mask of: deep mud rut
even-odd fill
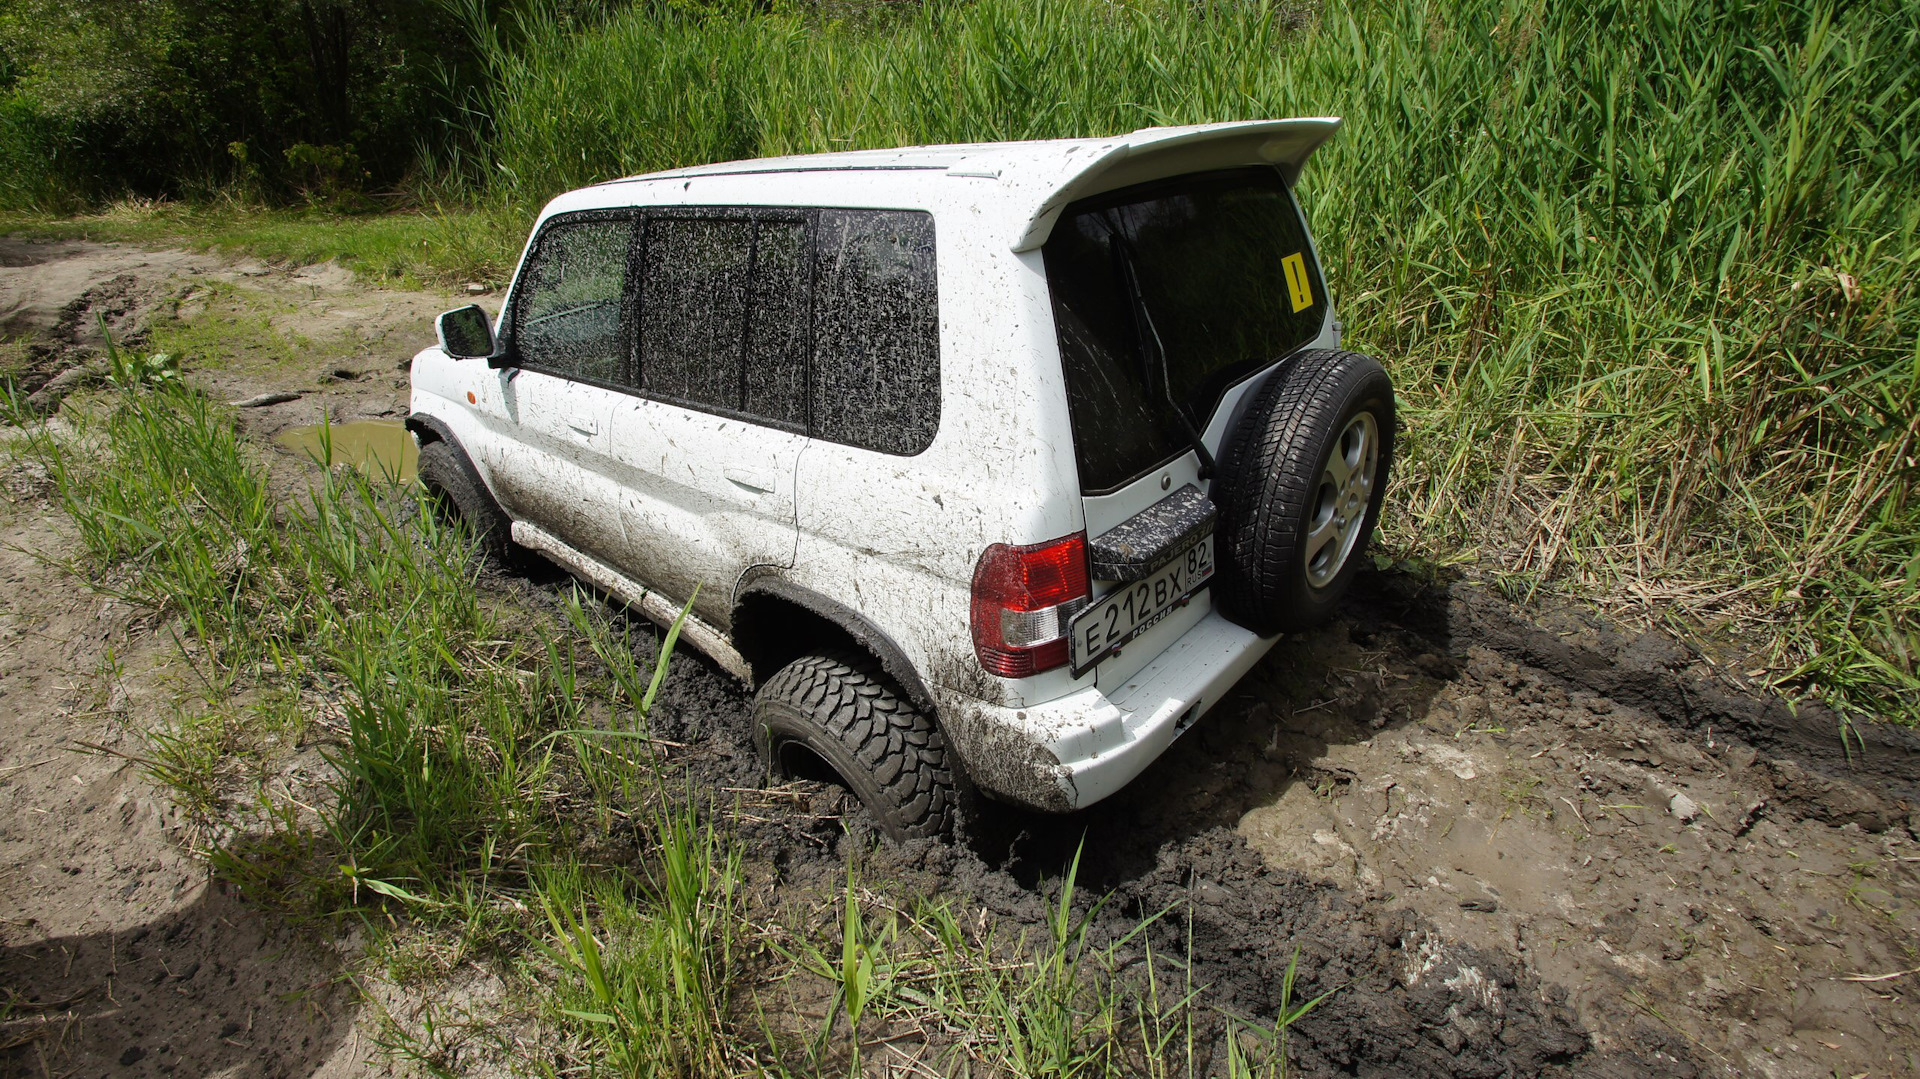
[[[1287,964],[1298,955],[1297,999],[1332,991],[1292,1032],[1297,1074],[1391,1076],[1890,1076],[1920,1074],[1920,842],[1920,738],[1879,725],[1843,749],[1837,719],[1814,704],[1790,710],[1662,634],[1614,627],[1572,608],[1518,609],[1472,583],[1394,570],[1367,574],[1333,625],[1283,642],[1236,691],[1125,793],[1071,818],[989,811],[966,845],[878,849],[829,818],[758,811],[743,833],[758,872],[778,889],[832,896],[850,859],[904,890],[934,889],[1036,932],[1076,849],[1085,893],[1109,895],[1096,935],[1116,940],[1145,916],[1173,907],[1121,960],[1188,958],[1211,1007],[1248,1018],[1273,1017]],[[164,802],[127,759],[78,747],[81,740],[137,756],[144,731],[164,722],[171,642],[132,612],[105,605],[28,551],[59,557],[66,535],[33,476],[9,473],[0,639],[0,982],[32,1002],[0,1023],[0,1074],[128,1074],[300,1074],[354,1070],[370,1057],[338,973],[352,962],[339,942],[309,940],[212,887]],[[261,442],[294,423],[398,416],[405,400],[397,364],[424,339],[448,296],[360,289],[335,270],[287,270],[97,245],[0,243],[0,312],[37,309],[36,378],[51,379],[84,355],[92,304],[113,303],[115,331],[136,335],[142,312],[176,309],[195,318],[194,297],[225,283],[279,302],[277,328],[324,347],[236,357],[187,375],[222,398],[296,389],[299,401],[239,413]],[[654,719],[661,735],[687,744],[678,759],[709,789],[753,788],[762,777],[744,746],[746,693],[709,663],[678,660]],[[518,579],[489,586],[533,606],[558,603],[559,584]],[[1221,1073],[1218,1031],[1201,1039],[1199,1074]],[[306,467],[288,454],[278,469],[291,490]]]

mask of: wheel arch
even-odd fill
[[[421,445],[436,441],[443,441],[457,448],[460,444],[450,428],[443,420],[425,413],[415,412],[408,415],[404,422],[405,428],[414,434]]]
[[[445,420],[427,413],[415,412],[409,414],[403,422],[405,429],[413,433],[421,447],[437,442],[445,444],[454,451],[458,464],[479,487],[501,507],[501,512],[511,520],[513,515],[507,514],[489,475],[481,470],[471,453]]]
[[[807,588],[778,577],[764,577],[747,584],[736,597],[731,624],[733,645],[747,661],[756,687],[793,660],[839,643],[872,656],[917,709],[939,724],[938,708],[931,693],[905,652],[886,633],[856,611]]]

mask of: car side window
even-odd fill
[[[543,230],[528,260],[517,289],[512,327],[513,345],[520,364],[560,375],[612,382],[624,380],[627,351],[623,312],[634,223],[630,217],[557,221]]]
[[[655,218],[648,223],[644,247],[639,340],[641,388],[653,397],[694,406],[740,411],[754,225],[751,220]]]
[[[755,245],[752,302],[748,325],[743,412],[799,429],[807,423],[806,400],[810,311],[808,272],[810,267],[806,222],[797,220],[760,220]]]
[[[939,352],[934,230],[931,215],[925,212],[825,209],[818,214],[814,276],[812,432],[821,438],[894,454],[913,455],[929,446],[938,427],[940,403]]]
[[[933,221],[927,212],[859,209],[704,208],[656,211],[647,216],[637,265],[636,368],[622,381],[647,396],[686,407],[729,415],[854,446],[900,455],[918,454],[931,443],[939,422],[939,352]]]

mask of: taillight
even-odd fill
[[[1067,664],[1069,656],[1069,619],[1091,601],[1084,532],[1053,541],[1024,547],[996,543],[985,550],[976,567],[972,588],[971,625],[978,660],[987,671],[1008,678],[1026,677]]]

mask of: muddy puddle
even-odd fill
[[[274,437],[275,444],[298,456],[318,462],[349,465],[375,477],[390,477],[396,482],[409,482],[416,476],[417,448],[413,437],[398,420],[362,420],[339,424],[308,425],[292,428]]]

